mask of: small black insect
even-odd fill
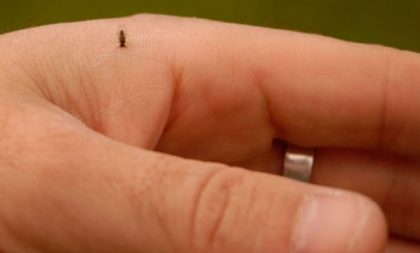
[[[119,35],[119,47],[122,48],[126,48],[126,35],[124,31],[125,30],[120,30]]]

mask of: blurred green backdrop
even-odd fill
[[[290,29],[327,35],[348,40],[383,44],[400,48],[420,51],[420,0],[261,0],[120,0],[116,1],[106,0],[0,0],[0,33],[27,27],[37,26],[42,24],[127,15],[144,12],[191,16],[280,28]]]

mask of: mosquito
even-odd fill
[[[119,46],[120,48],[124,48],[128,47],[126,45],[126,40],[127,38],[124,30],[120,30],[119,33]]]

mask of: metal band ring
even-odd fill
[[[314,149],[298,147],[287,143],[287,147],[284,160],[283,173],[284,176],[293,179],[300,181],[307,182],[311,181],[312,172],[314,161]]]

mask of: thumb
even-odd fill
[[[383,216],[377,205],[361,195],[299,183],[282,178],[225,166],[218,164],[211,164],[182,160],[175,158],[150,153],[150,160],[161,161],[159,167],[166,172],[165,186],[157,190],[166,196],[165,201],[151,198],[151,202],[157,202],[158,210],[165,211],[161,214],[179,247],[179,252],[211,252],[224,253],[239,252],[243,253],[260,252],[274,253],[281,252],[381,252],[386,236],[386,228]],[[154,165],[148,168],[155,173],[160,173]]]
[[[34,245],[46,252],[178,252],[199,253],[204,252],[231,253],[328,252],[381,252],[386,236],[384,217],[377,206],[366,198],[356,194],[292,181],[284,178],[252,172],[219,164],[198,162],[142,150],[116,142],[95,133],[54,134],[54,138],[42,138],[42,145],[37,138],[25,137],[25,148],[19,151],[19,166],[32,169],[20,174],[16,169],[4,174],[2,182],[8,182],[0,210],[1,234],[9,234],[8,238],[22,242],[25,246]],[[14,243],[4,245],[6,252],[17,252]]]

